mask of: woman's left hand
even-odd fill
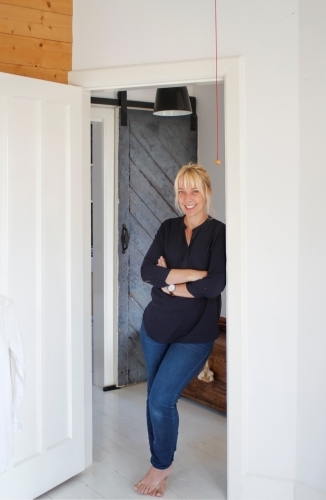
[[[167,265],[164,257],[162,256],[160,256],[158,260],[158,261],[157,265],[161,267],[167,268]],[[167,286],[163,287],[161,289],[164,293],[169,294],[167,287]]]
[[[158,261],[157,265],[161,267],[167,268],[167,265],[164,257],[162,256],[160,256],[158,260]]]

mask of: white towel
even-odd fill
[[[22,430],[19,415],[19,409],[23,395],[24,389],[24,358],[22,342],[17,318],[13,301],[1,295],[0,296],[0,473],[5,471],[13,455],[14,449],[14,432],[18,432]]]

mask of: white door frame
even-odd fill
[[[223,58],[218,61],[218,78],[224,81],[225,91],[225,118],[226,192],[227,251],[228,261],[228,300],[227,307],[228,329],[227,335],[228,425],[227,437],[228,449],[228,498],[240,498],[251,478],[246,474],[246,443],[245,439],[246,417],[246,368],[245,363],[246,341],[246,274],[246,236],[244,142],[244,107],[243,60],[240,56],[231,58]],[[215,59],[203,59],[201,60],[119,67],[94,70],[71,71],[69,75],[69,83],[80,86],[87,90],[119,90],[215,82]],[[115,228],[111,222],[110,234],[114,234]],[[114,196],[111,208],[113,212]],[[115,176],[112,168],[111,175]]]
[[[117,192],[116,185],[117,181],[115,173],[116,163],[116,135],[115,128],[117,112],[114,108],[91,105],[91,122],[102,122],[103,132],[103,143],[102,147],[103,155],[102,167],[103,190],[101,194],[104,214],[103,221],[103,253],[105,257],[101,263],[95,263],[103,268],[99,271],[103,273],[103,297],[96,300],[103,300],[103,332],[97,330],[94,323],[94,384],[102,388],[117,384],[117,337],[116,333],[117,323],[117,271],[118,267],[117,244]],[[96,249],[93,241],[94,258],[96,258]]]

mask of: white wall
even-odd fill
[[[146,88],[134,89],[127,89],[127,97],[128,100],[147,102],[154,103],[156,94],[157,87],[144,87]],[[104,98],[108,98],[117,99],[117,91],[111,90],[94,90],[91,94],[93,98],[93,96]],[[193,88],[192,84],[187,86],[189,95],[192,96],[193,94]],[[126,89],[119,89],[122,90],[126,90]]]
[[[244,120],[245,130],[243,177],[246,187],[246,209],[244,215],[246,234],[246,310],[247,352],[246,365],[247,405],[245,435],[247,458],[243,472],[272,479],[294,479],[296,472],[296,422],[298,422],[298,479],[324,491],[325,451],[324,431],[325,413],[325,399],[318,403],[319,381],[323,375],[325,340],[320,341],[320,332],[324,330],[321,315],[322,305],[320,297],[325,281],[318,265],[325,251],[325,240],[322,228],[324,208],[321,194],[325,177],[321,169],[321,151],[314,129],[321,138],[325,125],[322,115],[325,89],[318,85],[317,77],[324,69],[321,53],[325,44],[324,34],[316,26],[324,21],[324,0],[301,0],[301,74],[301,137],[303,141],[301,173],[300,291],[298,287],[299,219],[299,79],[299,23],[298,0],[276,0],[269,2],[258,0],[218,0],[219,56],[243,56],[245,68],[244,90],[245,110]],[[74,5],[74,33],[73,70],[121,65],[214,57],[213,0],[139,0],[132,2],[125,0],[75,0]],[[307,434],[314,444],[320,435],[319,447],[312,451],[304,435],[311,418],[304,405],[307,397],[313,412],[313,429]],[[298,406],[296,401],[297,386],[297,360],[299,364]],[[300,301],[300,333],[298,338],[298,296]],[[311,347],[306,350],[304,335],[311,339]],[[315,218],[317,222],[315,231],[310,225]],[[315,52],[319,58],[314,65]],[[308,310],[311,314],[308,329]],[[297,340],[300,344],[297,359]],[[314,384],[307,382],[310,375]],[[314,273],[309,273],[308,263]]]
[[[205,0],[78,0],[74,0],[73,9],[73,70],[125,65],[150,62],[180,60],[184,59],[187,53],[187,59],[195,59],[207,57],[207,41],[212,55],[214,46],[210,28],[213,28],[213,2]]]
[[[326,119],[325,115],[326,91],[326,4],[324,0],[300,0],[300,70],[299,74],[300,86],[300,232],[299,307],[298,364],[298,404],[297,475],[298,480],[326,493],[326,326],[325,317],[326,279],[326,163]]]
[[[212,215],[223,222],[225,222],[225,156],[224,137],[225,133],[224,128],[224,85],[220,82],[218,92],[219,107],[218,105],[219,118],[218,122],[219,126],[219,158],[221,161],[221,165],[215,165],[216,155],[216,113],[215,109],[216,91],[215,84],[210,84],[194,85],[192,95],[196,97],[196,105],[198,117],[198,161],[208,170],[212,184]]]
[[[216,94],[216,88],[215,84],[194,85],[192,95],[196,97],[196,103],[198,118],[198,161],[209,173],[212,185],[212,206],[211,215],[217,219],[225,223],[225,153],[224,140],[225,136],[224,125],[224,84],[220,82],[218,92],[219,107],[218,105],[219,119],[219,158],[221,161],[221,165],[215,165],[216,155],[216,114],[215,110]],[[226,318],[226,290],[222,295],[222,308],[221,315]]]
[[[155,102],[156,88],[145,88],[143,89],[127,89],[127,100],[131,100],[147,102]],[[101,90],[92,91],[92,96],[104,98],[108,98],[117,99],[117,91]],[[122,90],[126,90],[126,89],[119,89]]]

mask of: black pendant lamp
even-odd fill
[[[157,88],[153,114],[161,116],[176,116],[192,114],[192,110],[187,88],[186,86],[182,87]]]

